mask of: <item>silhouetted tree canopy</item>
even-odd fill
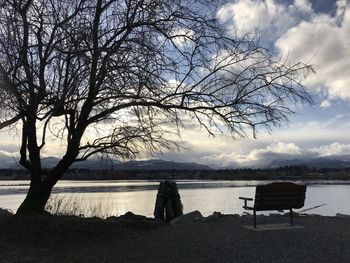
[[[300,83],[300,77],[311,68],[303,63],[290,65],[285,61],[278,60],[251,35],[237,36],[220,19],[218,11],[222,4],[218,1],[206,0],[187,1],[175,0],[1,0],[0,18],[1,128],[13,125],[21,128],[20,164],[31,172],[31,184],[28,194],[19,211],[42,211],[53,187],[73,162],[85,159],[97,153],[111,154],[119,158],[130,158],[144,151],[153,152],[176,145],[171,139],[188,123],[196,123],[212,134],[218,131],[237,136],[245,136],[248,130],[255,132],[257,126],[269,127],[283,123],[293,111],[293,102],[310,102],[309,96]],[[52,135],[63,141],[65,152],[56,167],[44,174],[41,164],[42,152]]]

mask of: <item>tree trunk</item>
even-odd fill
[[[32,181],[26,197],[25,199],[20,206],[17,211],[17,214],[32,213],[45,213],[45,206],[50,196],[53,186],[52,184],[52,186],[45,182],[34,182]]]
[[[51,194],[52,189],[54,186],[67,170],[73,162],[77,154],[73,155],[67,155],[70,158],[65,157],[49,172],[44,172],[42,171],[40,175],[32,173],[31,176],[31,181],[29,189],[27,195],[25,199],[17,210],[17,214],[30,213],[39,213],[46,214],[45,207],[47,202]]]

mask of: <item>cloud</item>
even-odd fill
[[[315,65],[316,73],[318,74],[308,76],[304,83],[309,88],[314,91],[325,90],[327,95],[330,99],[350,99],[350,48],[350,4],[345,0],[338,0],[335,6],[336,10],[328,10],[328,13],[316,13],[313,9],[310,1],[306,0],[295,0],[290,4],[274,0],[239,0],[233,3],[224,5],[218,12],[218,16],[221,20],[231,24],[231,30],[239,36],[243,36],[244,34],[258,32],[262,43],[269,47],[274,47],[277,54],[281,57],[287,57],[292,63],[301,61]],[[327,107],[327,104],[321,105]]]
[[[13,152],[2,149],[0,149],[0,157],[9,157],[13,158],[12,157],[14,158],[19,156],[19,153],[17,152]]]
[[[193,44],[192,40],[194,35],[194,31],[188,28],[176,28],[178,29],[174,29],[171,33],[172,39],[177,46],[182,47],[187,47],[187,48]]]
[[[226,152],[216,153],[210,153],[207,155],[200,156],[196,161],[197,162],[220,167],[263,167],[272,161],[279,158],[286,159],[297,158],[303,155],[303,150],[298,146],[294,143],[274,142],[264,147],[255,148],[248,152],[241,152],[231,149],[231,152],[227,147],[226,149],[222,148],[222,150]]]
[[[321,102],[320,105],[321,108],[328,108],[332,105],[330,101],[329,100],[325,100]]]
[[[12,155],[10,153],[6,151],[0,150],[0,157],[9,157]]]
[[[232,31],[240,36],[242,36],[248,33],[252,33],[259,31],[263,42],[268,42],[272,43],[291,28],[300,22],[301,18],[310,16],[312,12],[311,4],[306,0],[295,0],[293,4],[289,5],[285,4],[278,4],[277,1],[271,0],[267,0],[263,1],[259,0],[239,0],[234,3],[226,5],[219,10],[218,17],[223,21],[232,23]]]
[[[286,156],[284,157],[291,156],[296,156],[301,154],[301,149],[294,143],[290,143],[278,142],[270,145],[265,148],[261,149],[256,149],[252,151],[249,155],[250,160],[255,160],[279,158],[278,156]]]
[[[310,151],[317,154],[319,156],[323,156],[342,155],[349,155],[350,153],[350,144],[346,144],[337,142],[334,143],[326,145],[323,145],[316,147],[311,148]]]
[[[224,153],[218,153],[202,156],[195,161],[217,167],[231,167],[235,168],[240,167],[264,167],[276,159],[307,159],[317,157],[331,156],[348,155],[350,154],[350,143],[342,143],[338,142],[311,147],[301,147],[294,143],[279,142],[275,142],[263,147],[254,149],[247,153],[241,153],[237,151],[233,151]]]
[[[309,21],[303,21],[296,26],[292,27],[282,36],[278,39],[275,45],[281,55],[287,56],[293,61],[297,61],[310,62],[316,66],[316,76],[309,76],[306,80],[304,84],[309,87],[318,90],[325,88],[330,98],[350,99],[350,37],[350,5],[343,1],[338,1],[336,15],[334,16],[323,14],[314,14]]]

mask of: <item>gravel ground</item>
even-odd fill
[[[259,262],[350,262],[350,218],[311,216],[295,217],[295,223],[305,228],[299,229],[256,231],[244,228],[243,225],[252,225],[252,218],[247,216],[225,216],[213,221],[171,225],[160,223],[153,220],[142,220],[124,221],[117,218],[108,220],[94,219],[84,219],[75,217],[41,216],[22,217],[10,216],[0,216],[0,262],[129,262]],[[285,216],[273,216],[265,217],[261,216],[257,219],[259,224],[288,222],[289,218]]]

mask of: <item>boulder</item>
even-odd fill
[[[7,218],[13,215],[13,213],[6,209],[0,208],[0,218]]]
[[[129,211],[123,215],[122,214],[119,218],[120,220],[129,221],[137,221],[146,220],[147,218],[146,216],[138,215],[135,214]]]
[[[350,218],[350,215],[346,214],[337,213],[335,216],[341,218]]]
[[[154,226],[158,225],[163,224],[163,221],[158,219],[150,218],[147,217],[142,215],[137,215],[129,211],[125,214],[118,217],[113,216],[106,218],[106,222],[107,221],[118,223],[123,223],[127,225],[134,226],[145,227],[150,226]]]
[[[223,216],[220,212],[215,212],[211,215],[210,215],[202,220],[204,221],[202,222],[216,222],[220,219],[219,218]]]
[[[194,211],[186,214],[185,214],[174,219],[170,221],[170,224],[177,224],[190,223],[200,221],[204,220],[203,219],[203,217],[201,213],[197,210]]]

